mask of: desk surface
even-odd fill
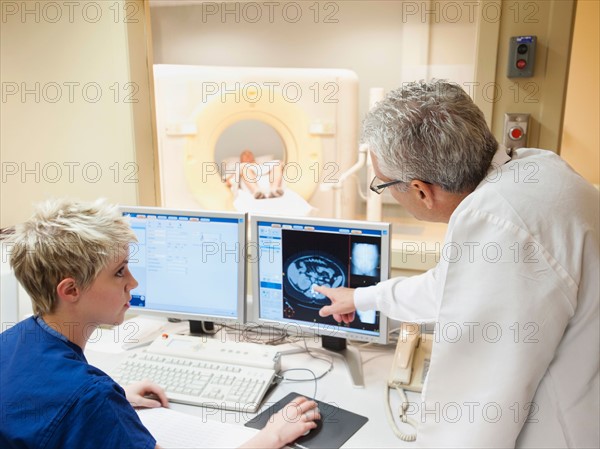
[[[398,439],[393,433],[387,421],[385,409],[386,379],[390,369],[395,349],[391,346],[385,347],[371,346],[359,347],[362,356],[365,388],[354,388],[345,362],[338,357],[334,357],[332,370],[317,382],[316,398],[367,417],[369,421],[351,438],[345,443],[344,448],[357,448],[376,447],[381,448],[410,447],[411,443],[406,443]],[[307,371],[287,371],[284,376],[291,378],[311,378],[305,382],[291,382],[283,381],[268,393],[263,404],[262,410],[292,392],[296,392],[312,397],[315,389],[315,382]],[[204,419],[243,424],[256,415],[249,413],[240,413],[172,403],[171,407],[176,410],[198,416]],[[327,362],[316,359],[305,353],[298,353],[282,356],[282,370],[297,368],[310,368],[317,376],[326,371],[329,366]],[[95,351],[93,344],[88,344],[85,355],[90,363],[111,374],[114,369],[128,353],[114,354]],[[399,403],[397,395],[392,393],[392,409],[397,411]],[[318,348],[321,343],[312,338],[307,343],[310,348]],[[410,398],[410,400],[418,401],[418,394]],[[404,427],[405,432],[411,432],[411,427]],[[289,348],[289,344],[279,346],[283,349]]]

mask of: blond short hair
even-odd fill
[[[87,203],[64,199],[48,201],[39,205],[32,217],[25,222],[16,226],[14,235],[10,236],[7,243],[10,254],[10,263],[18,280],[32,299],[34,314],[41,315],[53,312],[57,302],[56,287],[64,279],[71,276],[83,290],[90,286],[103,268],[126,250],[129,244],[137,240],[127,220],[119,211],[117,206],[109,204],[103,200]]]

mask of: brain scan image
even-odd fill
[[[366,243],[354,243],[352,246],[352,266],[351,271],[353,275],[372,276],[372,277],[379,276],[379,272],[378,268],[379,262],[379,249],[377,245]]]
[[[331,258],[324,255],[312,255],[303,255],[289,258],[284,269],[285,279],[290,288],[286,288],[286,293],[294,299],[299,301],[300,305],[311,308],[318,309],[325,305],[329,304],[329,300],[323,295],[313,290],[314,286],[324,286],[334,288],[346,285],[346,281],[347,275],[338,263]]]

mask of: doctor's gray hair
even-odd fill
[[[362,141],[367,144],[376,157],[380,172],[389,179],[408,182],[415,179],[435,184],[452,193],[463,193],[472,191],[484,178],[498,147],[498,143],[486,123],[483,113],[460,86],[441,80],[413,82],[391,92],[368,114],[363,123]]]
[[[57,302],[56,287],[65,278],[73,278],[80,289],[84,290],[90,287],[102,269],[127,254],[131,242],[137,241],[135,234],[116,206],[111,205],[102,200],[86,203],[62,199],[48,201],[38,206],[33,216],[25,222],[16,226],[14,234],[10,235],[6,243],[9,252],[10,262],[16,277],[32,299],[33,311],[37,316],[53,312]]]

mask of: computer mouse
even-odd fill
[[[310,433],[314,433],[318,431],[322,426],[322,421],[320,420],[316,420],[314,421],[317,425],[317,427],[310,429],[309,429],[300,436],[303,437],[309,435]]]

